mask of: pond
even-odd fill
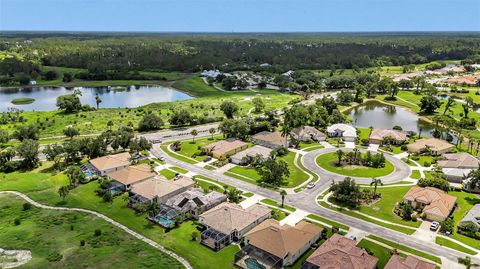
[[[368,102],[350,110],[347,112],[349,117],[352,118],[353,122],[356,127],[368,128],[371,126],[375,128],[392,129],[395,125],[401,126],[404,131],[413,131],[418,133],[421,127],[422,135],[431,136],[431,131],[433,131],[433,126],[424,122],[422,122],[417,114],[403,107],[391,105],[373,101],[374,102]]]
[[[87,104],[96,108],[96,96],[98,95],[101,99],[100,108],[115,108],[136,107],[157,102],[165,102],[185,100],[194,98],[186,94],[171,87],[159,86],[127,86],[125,87],[74,87],[70,88],[60,87],[40,87],[18,88],[1,88],[0,93],[0,112],[4,112],[13,107],[27,111],[49,111],[57,109],[56,104],[56,98],[61,95],[72,94],[74,90],[80,90],[81,94],[80,98],[83,104]],[[19,98],[34,98],[35,102],[28,104],[12,104],[11,101]]]

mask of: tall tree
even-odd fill
[[[285,196],[286,198],[287,193],[283,188],[280,192],[282,202],[281,204],[282,209],[284,206]]]
[[[196,129],[192,129],[194,130],[191,130],[190,135],[192,135],[192,143],[195,143],[195,138],[198,134],[198,131]]]
[[[38,164],[39,160],[38,157],[39,145],[38,141],[29,139],[25,139],[27,140],[22,141],[20,145],[16,149],[19,157],[23,159],[22,160],[21,163],[24,168],[29,169],[35,168]]]
[[[225,101],[221,104],[220,109],[225,115],[226,117],[230,119],[233,118],[234,115],[239,109],[238,105],[236,103],[226,100],[228,101]]]
[[[382,179],[372,178],[372,182],[371,180],[370,186],[374,185],[374,197],[377,197],[377,187],[378,185],[383,186],[383,182],[380,180]]]
[[[98,94],[97,94],[95,98],[96,104],[97,109],[99,109],[99,105],[102,101],[102,100]]]
[[[70,190],[68,186],[62,186],[58,189],[58,192],[59,196],[62,198],[63,202],[68,195]]]

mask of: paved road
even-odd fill
[[[331,184],[332,180],[339,181],[343,180],[346,176],[339,175],[325,170],[321,168],[316,164],[316,160],[318,156],[327,153],[336,152],[340,148],[324,148],[309,152],[303,156],[302,161],[303,165],[310,171],[316,173],[320,178],[319,182],[321,184],[326,182]],[[384,154],[385,158],[392,163],[395,168],[394,172],[386,176],[378,177],[378,179],[381,179],[383,183],[390,183],[400,181],[406,178],[410,175],[411,171],[410,167],[402,161],[388,154]],[[350,177],[360,184],[370,184],[372,178]],[[349,151],[349,149],[341,148],[344,151]],[[366,150],[359,150],[362,152],[366,152]]]
[[[313,189],[307,189],[301,192],[293,194],[289,194],[285,199],[285,203],[300,209],[344,224],[361,231],[376,235],[391,241],[395,242],[456,262],[458,257],[465,257],[467,254],[451,249],[444,248],[432,242],[428,242],[372,223],[327,209],[318,205],[316,201],[316,197],[330,186],[331,182],[331,178],[323,179],[323,177]],[[190,164],[180,161],[168,155],[161,150],[159,145],[154,145],[151,151],[156,157],[164,157],[168,163],[169,163],[192,172],[236,187],[244,191],[251,192],[279,202],[281,202],[281,198],[278,192],[273,191],[212,171]],[[472,260],[479,264],[480,260],[477,257],[472,257]],[[314,158],[314,150],[307,159]],[[315,168],[311,172],[316,172],[319,170]],[[402,173],[407,173],[402,170]]]
[[[136,136],[139,137],[144,137],[148,140],[153,141],[157,140],[158,141],[165,142],[177,140],[191,139],[193,137],[189,134],[193,129],[197,130],[198,134],[196,137],[199,137],[211,135],[209,131],[212,127],[216,130],[215,134],[219,134],[218,129],[219,123],[211,123],[213,124],[200,125],[191,127],[177,128],[169,130],[155,132],[149,133],[143,133]]]
[[[123,225],[104,215],[94,211],[80,208],[74,208],[56,207],[44,205],[35,201],[26,195],[22,193],[14,191],[0,191],[0,194],[9,194],[18,196],[33,205],[40,208],[52,210],[67,211],[72,211],[81,212],[94,215],[106,221],[123,230],[136,238],[141,240],[151,246],[159,250],[176,259],[181,263],[188,269],[193,269],[193,268],[188,261],[173,252],[166,249],[161,245],[154,241],[134,231]]]

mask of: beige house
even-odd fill
[[[413,208],[417,210],[422,210],[426,214],[426,218],[433,221],[444,221],[451,213],[454,210],[457,197],[447,194],[442,190],[432,187],[424,187],[414,186],[405,194],[403,198],[405,203],[410,204]]]
[[[240,165],[244,163],[244,158],[250,157],[254,157],[259,156],[262,160],[266,160],[270,155],[272,151],[272,149],[262,146],[258,145],[254,146],[239,152],[230,157],[232,163],[239,165]]]
[[[434,269],[436,268],[436,264],[425,261],[420,259],[413,256],[402,257],[398,255],[392,255],[391,257],[385,266],[384,269]]]
[[[397,144],[402,144],[407,140],[407,136],[405,132],[400,131],[396,130],[384,129],[375,129],[377,128],[373,129],[369,137],[369,143],[376,144],[383,144],[385,138],[390,138],[392,143]]]
[[[200,223],[206,228],[202,233],[201,242],[215,250],[218,250],[229,244],[233,241],[237,241],[253,228],[260,223],[271,216],[271,210],[267,207],[261,205],[255,204],[245,209],[236,204],[225,202],[201,214],[199,218]]]
[[[363,269],[375,269],[378,262],[378,258],[370,255],[363,249],[356,246],[356,241],[350,239],[335,233],[327,240],[311,255],[307,258],[306,262],[302,265],[302,269],[336,268]]]
[[[157,174],[151,172],[151,166],[144,164],[139,164],[141,165],[129,166],[117,171],[112,172],[107,174],[107,178],[111,180],[114,185],[120,185],[123,190],[127,191],[131,189],[132,185],[153,177]]]
[[[211,152],[211,154],[213,157],[218,159],[223,158],[227,158],[232,155],[245,149],[248,147],[248,144],[240,140],[236,139],[226,139],[228,140],[223,140],[215,142],[211,144],[204,146],[204,149]]]
[[[450,151],[455,147],[451,144],[446,141],[434,138],[430,138],[428,139],[422,139],[418,140],[415,142],[407,145],[408,152],[413,153],[421,153],[429,150],[433,155],[440,155],[446,153]]]
[[[279,222],[273,219],[267,219],[247,233],[244,238],[245,245],[235,256],[235,264],[240,267],[248,269],[245,260],[250,259],[254,259],[259,263],[268,268],[282,267],[291,265],[307,251],[319,239],[323,229],[318,226],[305,221],[301,221],[294,226],[286,225],[280,225]]]
[[[251,141],[254,143],[270,148],[275,149],[282,147],[287,147],[290,145],[290,141],[288,137],[283,137],[281,133],[277,131],[273,132],[266,131],[262,131],[262,132],[256,134],[251,137]]]
[[[133,185],[130,192],[134,194],[131,198],[131,203],[154,203],[161,204],[165,203],[168,199],[185,191],[194,187],[195,183],[192,179],[183,176],[176,180],[169,180],[161,176],[156,176]]]
[[[445,160],[439,160],[436,164],[441,168],[446,168],[467,169],[475,169],[479,168],[479,163],[480,161],[475,157],[467,153],[452,153],[448,154],[444,154],[442,155],[444,159]]]
[[[306,142],[309,141],[325,141],[326,137],[327,137],[326,134],[325,134],[314,127],[310,126],[304,126],[302,127],[298,127],[293,129],[291,133],[292,137],[297,140]]]
[[[96,174],[100,176],[104,176],[109,173],[114,172],[129,166],[131,157],[130,153],[126,152],[117,154],[104,156],[98,158],[92,159],[88,162],[96,169]]]

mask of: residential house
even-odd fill
[[[480,204],[477,204],[472,207],[460,222],[460,223],[471,222],[477,227],[477,231],[480,231]]]
[[[126,152],[117,154],[104,156],[99,158],[91,159],[89,162],[93,167],[96,170],[95,173],[100,176],[104,176],[109,173],[120,170],[130,165],[130,161],[131,157],[130,153]]]
[[[389,143],[398,144],[396,145],[403,144],[407,139],[407,135],[404,131],[385,129],[380,129],[377,128],[373,129],[369,137],[369,143],[376,144],[384,144],[386,138],[387,139]]]
[[[240,267],[246,269],[250,268],[248,263],[253,261],[264,266],[263,268],[280,268],[291,265],[307,251],[320,237],[323,229],[318,226],[305,221],[301,221],[294,226],[286,225],[281,225],[277,220],[271,219],[267,219],[247,233],[244,237],[245,246],[235,255],[235,264]]]
[[[470,182],[471,180],[471,178],[467,178],[469,177],[467,175],[466,179],[464,179],[462,183],[463,187],[464,190],[468,192],[476,193],[480,193],[480,186],[473,185],[473,187]]]
[[[476,76],[468,75],[464,76],[460,76],[447,79],[447,83],[451,84],[462,85],[466,85],[473,86],[477,85],[478,79]]]
[[[273,132],[266,131],[262,131],[262,132],[256,134],[251,137],[252,142],[272,149],[276,149],[282,147],[288,147],[290,144],[290,140],[288,136],[287,137],[283,136],[280,132],[277,131]]]
[[[130,192],[134,195],[131,198],[132,203],[145,203],[149,204],[154,203],[161,204],[165,203],[168,199],[185,191],[194,187],[195,183],[193,180],[188,177],[182,176],[175,180],[169,180],[162,176],[158,176],[158,175],[133,185]]]
[[[433,221],[444,221],[451,213],[454,210],[457,197],[449,195],[442,190],[432,187],[424,187],[414,186],[405,194],[403,198],[405,203],[410,204],[414,209],[423,211],[426,215],[426,218]]]
[[[352,126],[347,124],[333,124],[327,128],[327,133],[329,137],[343,137],[345,141],[350,142],[354,142],[357,137],[356,129]]]
[[[200,222],[205,228],[201,235],[201,243],[215,250],[219,250],[233,241],[237,241],[253,228],[260,223],[271,216],[271,210],[267,207],[256,204],[244,209],[238,205],[233,203],[224,202],[200,215],[199,220]]]
[[[223,158],[227,158],[232,155],[245,149],[248,147],[248,144],[240,140],[236,139],[229,139],[225,140],[221,140],[205,146],[204,147],[205,150],[210,152],[213,157],[219,159]]]
[[[434,269],[436,268],[436,264],[422,260],[416,257],[412,256],[400,257],[402,256],[396,255],[392,255],[391,257],[385,266],[384,269]]]
[[[302,127],[298,127],[293,129],[291,133],[291,135],[294,139],[305,142],[312,141],[325,141],[326,137],[326,134],[325,134],[319,130],[314,127],[308,126],[304,126]]]
[[[107,174],[107,178],[111,180],[113,188],[119,188],[123,191],[129,191],[132,187],[135,184],[154,177],[156,174],[151,171],[151,167],[146,164],[141,164],[139,165],[129,166],[120,170],[112,172]]]
[[[266,160],[269,156],[272,151],[272,149],[263,146],[257,145],[254,146],[246,149],[237,153],[230,157],[231,162],[235,164],[240,165],[244,163],[245,159],[246,158],[251,157],[251,158],[259,156],[262,160]]]
[[[195,188],[181,193],[167,200],[164,204],[182,213],[188,213],[197,219],[200,214],[214,207],[223,202],[227,201],[227,197],[225,194],[214,191],[205,194],[203,190],[198,188]]]
[[[422,139],[418,140],[415,142],[407,145],[407,148],[408,152],[413,153],[417,153],[430,152],[430,154],[435,155],[440,155],[446,153],[450,151],[454,148],[454,145],[447,142],[447,141],[434,138],[431,138],[427,139]]]
[[[462,183],[462,182],[470,172],[471,170],[478,169],[479,165],[479,160],[475,157],[469,154],[465,153],[452,153],[450,154],[443,154],[444,160],[437,161],[437,164],[442,170],[446,177],[446,180],[456,183]]]
[[[314,253],[307,258],[306,262],[302,265],[301,269],[312,269],[335,268],[367,269],[375,269],[378,262],[378,258],[370,255],[363,249],[356,246],[356,241],[350,239],[338,234],[334,233],[331,237],[324,242]]]

